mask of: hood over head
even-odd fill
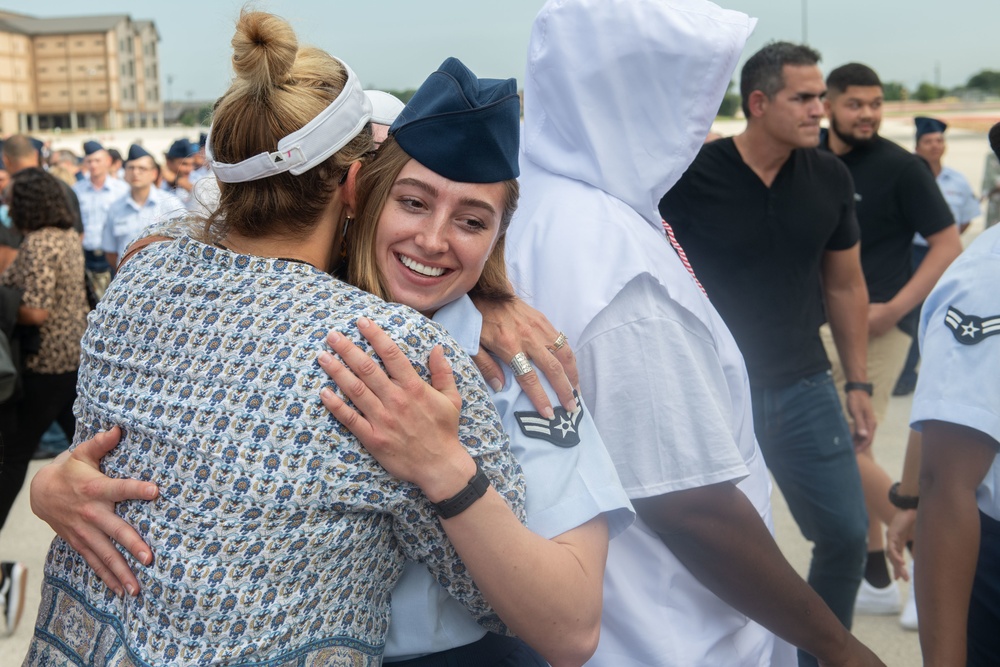
[[[656,227],[660,223],[656,205],[692,162],[719,108],[744,45],[756,21],[739,12],[725,10],[702,0],[550,0],[535,19],[530,39],[524,93],[525,100],[523,156],[548,171],[591,184],[628,204]]]

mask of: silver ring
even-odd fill
[[[559,332],[559,334],[556,339],[552,346],[553,351],[557,351],[563,347],[567,344],[567,336],[563,332]]]
[[[527,356],[524,352],[519,352],[510,360],[509,365],[515,376],[519,377],[531,372],[534,370]]]

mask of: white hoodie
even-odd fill
[[[521,153],[521,201],[507,238],[512,279],[527,299],[566,333],[585,361],[608,325],[609,304],[638,278],[654,288],[658,320],[670,322],[668,340],[642,338],[644,350],[601,350],[595,381],[583,367],[583,392],[630,497],[640,498],[727,480],[736,481],[770,528],[770,482],[753,431],[747,374],[734,339],[665,239],[656,204],[692,162],[717,111],[754,20],[701,0],[550,0],[533,24],[525,83],[525,115]],[[639,520],[611,543],[605,581],[605,601],[600,646],[590,665],[709,666],[795,664],[792,648],[720,600],[693,578],[645,523]],[[628,414],[629,396],[661,397],[663,387],[645,386],[637,377],[665,378],[678,389],[660,412],[669,415],[670,427],[651,426],[660,415]],[[667,357],[679,362],[654,369],[642,366],[650,359]],[[620,326],[645,333],[649,324],[636,320],[620,321]],[[687,386],[707,387],[705,393],[685,395]]]

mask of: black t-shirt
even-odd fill
[[[889,140],[879,137],[871,145],[857,147],[839,157],[850,171],[854,181],[857,216],[861,231],[861,260],[871,303],[884,303],[893,298],[912,277],[911,255],[914,232],[919,232],[926,238],[954,224],[954,218],[927,163]],[[827,139],[825,134],[822,142],[826,147]]]
[[[709,297],[732,332],[744,356],[751,384],[758,387],[782,387],[831,367],[817,331],[825,319],[821,289],[821,261],[826,250],[845,250],[858,243],[859,233],[854,211],[853,186],[848,170],[832,155],[813,149],[793,150],[769,189],[743,161],[731,138],[706,144],[680,181],[660,202],[659,211],[675,231]]]

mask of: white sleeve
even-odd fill
[[[588,325],[576,349],[583,393],[629,498],[641,498],[728,481],[737,482],[750,474],[738,446],[739,418],[734,416],[733,399],[716,342],[708,328],[696,317],[673,302],[662,287],[647,275],[632,280],[598,316]]]

